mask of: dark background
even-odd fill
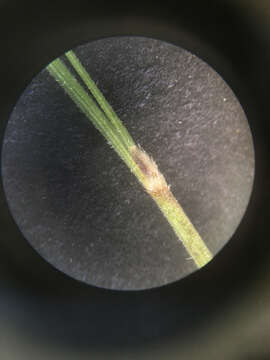
[[[84,285],[61,274],[40,258],[21,236],[10,215],[2,191],[0,202],[1,253],[0,272],[0,349],[1,359],[48,358],[78,359],[82,358],[107,359],[148,359],[154,357],[158,359],[268,359],[270,355],[269,335],[270,331],[269,248],[268,208],[269,194],[268,144],[269,124],[268,104],[270,75],[269,62],[269,28],[270,10],[266,1],[216,1],[167,1],[160,5],[152,2],[120,3],[75,1],[75,3],[55,1],[47,3],[26,1],[1,3],[0,16],[1,56],[1,78],[0,98],[1,138],[11,111],[21,93],[34,76],[50,61],[72,47],[97,38],[115,35],[138,35],[149,36],[181,45],[194,53],[214,67],[231,86],[246,112],[253,135],[256,155],[256,175],[253,194],[247,214],[232,240],[207,268],[175,284],[155,290],[140,292],[116,292],[101,290]]]

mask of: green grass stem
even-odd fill
[[[47,68],[49,72],[66,92],[78,107],[87,117],[108,142],[137,178],[147,192],[153,199],[171,226],[178,238],[182,243],[189,254],[199,268],[203,266],[211,260],[213,256],[178,202],[173,195],[164,177],[151,157],[150,157],[138,146],[135,143],[125,127],[96,85],[73,51],[67,51],[66,56],[73,68],[91,93],[89,94],[70,71],[61,59],[57,59],[50,63]]]

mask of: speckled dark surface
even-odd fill
[[[2,158],[2,166],[4,187],[12,214],[25,237],[41,255],[56,267],[72,277],[97,286],[116,289],[139,289],[155,287],[178,280],[195,270],[195,266],[156,206],[126,167],[91,124],[64,93],[47,72],[43,71],[33,81],[25,91],[14,109],[5,134]],[[245,115],[233,93],[213,69],[193,55],[180,48],[150,39],[122,37],[102,40],[90,43],[75,50],[80,59],[137,142],[155,159],[177,198],[212,252],[217,253],[232,236],[244,213],[251,193],[254,171],[254,158],[252,141]]]

